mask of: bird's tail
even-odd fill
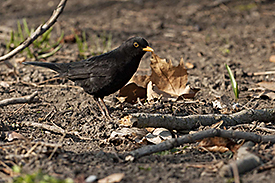
[[[55,63],[38,62],[37,62],[22,62],[23,64],[30,65],[38,66],[48,68],[53,70],[59,73],[61,72],[61,68],[60,65],[59,65]]]

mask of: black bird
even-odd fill
[[[104,116],[110,119],[109,113],[107,108],[103,100],[104,96],[107,96],[115,92],[121,88],[129,81],[136,71],[139,65],[141,59],[146,52],[153,52],[154,50],[150,47],[148,43],[144,38],[138,37],[134,37],[121,44],[119,47],[111,51],[98,56],[95,56],[82,61],[67,63],[56,63],[34,62],[24,62],[22,63],[27,64],[44,67],[51,69],[59,73],[59,77],[64,77],[75,82],[75,83],[83,88],[85,92],[86,92],[93,96],[99,107],[101,111]],[[102,101],[105,112],[102,108],[99,101]]]

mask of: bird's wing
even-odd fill
[[[69,65],[67,69],[66,76],[69,79],[74,81],[75,80],[83,80],[94,77],[106,77],[110,76],[111,72],[114,72],[114,68],[116,63],[115,59],[111,57],[106,58],[102,57],[93,57],[93,58],[86,60],[85,60],[78,62],[74,62]]]

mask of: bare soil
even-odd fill
[[[251,100],[251,95],[255,92],[248,89],[256,87],[256,83],[263,81],[274,81],[274,75],[250,76],[251,72],[274,70],[275,64],[269,61],[269,57],[275,54],[275,2],[266,0],[241,0],[218,1],[206,0],[202,1],[158,0],[132,0],[126,1],[77,0],[69,1],[54,27],[53,33],[56,38],[63,30],[67,36],[76,28],[86,32],[89,37],[110,33],[112,37],[112,48],[116,47],[132,36],[141,36],[146,38],[157,54],[163,58],[172,59],[173,64],[177,65],[182,56],[185,62],[193,63],[194,68],[188,70],[190,85],[201,89],[193,100],[201,102],[187,104],[180,102],[157,102],[152,105],[147,104],[143,105],[121,104],[116,100],[117,92],[105,98],[106,103],[114,119],[119,119],[126,115],[137,112],[169,114],[186,116],[196,114],[208,114],[221,113],[211,105],[217,97],[226,96],[226,102],[231,105],[234,101],[234,96],[225,66],[225,62],[229,65],[234,73],[240,89],[240,95],[239,104],[248,108],[256,106],[257,109],[274,108],[273,100],[264,97]],[[126,173],[121,182],[227,182],[232,179],[220,177],[217,171],[210,175],[202,176],[203,168],[196,168],[188,165],[192,164],[213,163],[213,154],[217,161],[229,162],[231,157],[227,154],[200,152],[195,144],[185,144],[189,146],[183,153],[163,155],[155,154],[143,157],[133,162],[123,162],[116,157],[141,146],[128,139],[117,142],[108,141],[111,132],[120,128],[117,120],[107,121],[102,117],[99,109],[90,96],[78,88],[70,87],[60,87],[59,84],[74,86],[72,82],[65,80],[58,80],[47,83],[56,86],[46,87],[36,87],[16,82],[17,79],[30,83],[38,83],[54,77],[54,71],[15,64],[19,73],[17,77],[7,74],[10,70],[1,62],[1,81],[14,82],[8,86],[0,86],[0,100],[8,98],[19,97],[38,91],[38,103],[11,105],[0,108],[1,132],[14,131],[23,135],[32,141],[40,141],[52,143],[62,143],[62,147],[57,150],[53,157],[49,160],[50,151],[41,151],[39,156],[31,156],[27,158],[14,158],[14,163],[20,165],[25,173],[30,173],[39,170],[59,178],[83,179],[90,175],[95,175],[100,179],[114,173]],[[31,27],[36,27],[49,18],[59,1],[27,0],[23,1],[11,0],[7,1],[2,0],[0,4],[0,26],[16,29],[18,20],[26,18]],[[46,61],[62,62],[79,61],[77,44],[65,43],[61,50]],[[255,170],[239,177],[244,182],[273,182],[275,177],[274,168],[263,171]],[[62,134],[39,128],[22,125],[23,122],[36,122],[60,127],[68,131],[78,131],[81,136],[88,139],[82,139],[75,135],[66,135],[63,140]],[[150,54],[146,54],[141,63],[137,74],[150,74]],[[10,152],[16,155],[15,148],[21,149],[27,142],[16,141],[8,147],[14,146]],[[2,53],[4,52],[6,41],[0,39]],[[1,161],[5,161],[6,151],[1,150]],[[265,146],[265,150],[275,148],[271,145]],[[3,137],[1,143],[10,143]],[[263,151],[259,151],[263,157],[267,154]],[[13,64],[15,59],[10,59]]]

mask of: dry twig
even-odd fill
[[[34,97],[38,95],[38,92],[36,91],[30,95],[22,97],[16,98],[5,99],[0,101],[0,107],[9,105],[14,104],[29,103],[30,103],[34,101]]]
[[[230,115],[220,114],[195,115],[185,116],[176,116],[160,114],[135,113],[122,119],[122,121],[126,119],[131,126],[136,127],[142,128],[147,127],[153,127],[157,128],[162,127],[171,130],[189,130],[194,129],[200,126],[210,126],[219,122],[223,120],[223,126],[232,126],[240,124],[246,124],[250,123],[254,121],[269,122],[275,120],[275,109],[264,109],[260,110],[248,109]]]
[[[229,138],[238,139],[243,139],[259,143],[260,142],[268,142],[275,143],[275,135],[271,135],[261,136],[251,132],[234,131],[230,130],[214,129],[210,129],[208,130],[202,131],[192,134],[185,135],[179,138],[174,138],[163,142],[156,145],[145,146],[143,147],[130,152],[126,157],[125,160],[128,161],[133,161],[133,160],[143,156],[158,152],[165,151],[163,150],[168,150],[186,143],[192,143],[205,138],[218,136],[217,137]]]
[[[224,165],[220,170],[219,174],[224,177],[224,176],[229,177],[235,176],[234,169],[236,169],[239,174],[243,174],[261,165],[262,163],[261,159],[259,157],[252,153],[248,151],[247,150],[248,147],[253,147],[254,145],[255,144],[251,142],[247,142],[238,150],[237,155],[237,160],[235,161],[233,161],[227,165]]]
[[[8,53],[7,54],[0,57],[0,62],[3,61],[4,61],[12,57],[27,47],[41,35],[47,31],[57,20],[57,19],[62,12],[66,4],[67,0],[61,0],[57,7],[54,11],[52,15],[46,23],[42,24],[35,30],[33,34],[29,36],[26,40],[13,50]]]
[[[92,140],[92,139],[80,136],[79,132],[75,131],[67,131],[61,128],[61,127],[49,125],[41,123],[31,122],[27,121],[23,121],[25,122],[21,122],[22,125],[34,127],[40,128],[51,131],[57,133],[72,135],[76,136],[80,139],[85,140]]]

